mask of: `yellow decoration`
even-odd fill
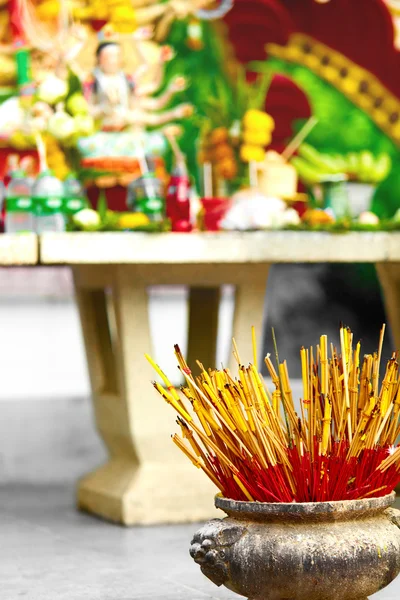
[[[341,87],[344,92],[349,95],[354,95],[356,94],[359,87],[360,82],[354,79],[353,80],[351,76],[345,79],[345,81],[341,82]]]
[[[122,32],[127,33],[132,32],[136,29],[137,25],[135,14],[135,12],[131,5],[127,5],[124,3],[126,5],[121,5],[111,9],[109,18],[114,27],[115,31],[122,33]]]
[[[55,20],[58,16],[60,11],[60,4],[59,0],[46,0],[37,4],[36,10],[36,14],[39,19],[45,21],[51,21]]]
[[[358,104],[359,108],[360,108],[368,114],[369,112],[370,105],[370,101],[369,97],[364,95],[360,95],[358,99]]]
[[[92,0],[89,5],[73,8],[72,12],[74,19],[85,21],[93,19],[103,20],[107,21],[114,31],[118,33],[129,33],[134,31],[137,27],[136,12],[132,5],[131,0],[107,0],[105,3],[104,0]],[[46,0],[50,2],[53,0]]]
[[[118,22],[114,22],[115,29],[120,33],[131,33],[135,31],[136,27],[136,21],[135,21],[123,20],[125,21]]]
[[[107,2],[109,9],[113,10],[116,7],[127,6],[131,6],[131,2],[127,3],[127,1],[125,0],[107,0]]]
[[[399,123],[393,127],[393,136],[398,137],[400,140],[400,123]]]
[[[92,0],[91,5],[73,8],[72,14],[75,19],[84,21],[96,18],[100,20],[108,20],[108,10],[107,3],[103,1],[97,0]]]
[[[341,92],[358,107],[368,114],[380,129],[400,147],[400,127],[396,127],[400,121],[400,100],[382,84],[378,78],[343,55],[329,47],[304,34],[293,34],[285,47],[275,44],[267,44],[267,50],[269,55],[295,63],[305,65],[322,79],[330,83]]]
[[[19,150],[26,150],[31,149],[35,147],[35,142],[29,137],[20,132],[15,132],[10,136],[9,142],[12,148]]]
[[[320,58],[312,54],[308,54],[303,57],[304,63],[307,67],[314,71],[315,70],[320,67]]]
[[[265,152],[262,147],[245,144],[241,147],[240,152],[241,160],[245,162],[262,162],[265,157]]]
[[[288,55],[290,58],[290,59],[295,61],[299,59],[301,56],[301,49],[295,46],[292,46],[288,47]]]
[[[134,229],[143,226],[148,225],[150,222],[148,216],[142,213],[124,213],[119,217],[118,222],[118,227],[121,229]]]
[[[53,171],[56,177],[62,180],[66,178],[70,172],[70,168],[66,159],[65,155],[62,151],[58,143],[55,139],[50,136],[46,136],[44,140],[45,145],[46,149],[46,158],[49,169]]]
[[[61,167],[61,166],[54,170],[54,173],[59,180],[63,181],[67,178],[70,173],[71,172],[69,167],[65,166]]]
[[[257,129],[261,128],[265,129],[269,131],[274,131],[275,125],[273,118],[265,112],[253,109],[246,111],[244,116],[243,123],[244,127],[250,129]]]
[[[375,122],[380,126],[384,126],[387,120],[387,116],[385,112],[380,110],[377,110],[375,114]]]
[[[245,143],[249,145],[266,146],[270,144],[272,139],[270,132],[262,129],[246,129],[243,134],[243,139]]]
[[[334,83],[338,79],[339,75],[338,71],[335,68],[328,65],[324,67],[324,76],[327,81]]]
[[[14,57],[10,57],[5,55],[0,55],[0,86],[6,86],[15,84],[16,76],[16,62]]]

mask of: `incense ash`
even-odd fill
[[[177,412],[181,435],[174,434],[172,440],[186,456],[213,481],[224,497],[234,500],[276,503],[321,502],[381,497],[391,493],[400,482],[400,447],[395,447],[399,436],[400,388],[398,356],[393,353],[380,382],[381,358],[385,327],[382,328],[377,352],[362,358],[360,342],[353,346],[353,333],[343,325],[340,329],[340,350],[328,343],[327,335],[321,335],[318,347],[300,350],[303,396],[300,400],[301,416],[296,412],[286,361],[280,362],[274,334],[275,365],[268,354],[265,361],[274,389],[270,391],[257,367],[256,335],[252,329],[254,364],[243,365],[234,341],[234,355],[238,364],[238,375],[234,376],[228,369],[207,371],[199,361],[200,375],[194,376],[182,355],[179,347],[175,345],[175,355],[186,384],[178,391],[150,357],[145,355],[164,383],[152,383],[159,393]]]

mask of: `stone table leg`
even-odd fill
[[[151,351],[148,317],[148,301],[146,284],[131,266],[116,266],[109,281],[102,281],[100,267],[74,267],[76,291],[89,366],[97,428],[110,454],[109,462],[82,479],[78,486],[78,506],[86,511],[125,525],[201,521],[216,515],[213,505],[214,486],[171,443],[170,435],[175,429],[175,416],[170,407],[166,406],[150,384],[154,375],[143,354]],[[105,288],[110,286],[111,294],[106,295]]]
[[[262,352],[265,299],[269,265],[254,265],[250,264],[238,269],[227,269],[226,265],[212,265],[213,279],[218,281],[222,284],[232,283],[236,286],[233,328],[233,334],[239,350],[241,360],[246,364],[253,361],[251,326],[255,327],[257,337],[259,360]],[[218,318],[220,298],[220,287],[191,287],[189,298],[189,333],[188,364],[195,370],[196,360],[200,360],[206,368],[216,367],[216,350],[218,327]],[[231,353],[229,360],[229,365],[235,373],[236,363]],[[203,278],[198,281],[207,286],[207,280]]]
[[[400,263],[381,263],[376,265],[378,275],[383,293],[383,297],[387,315],[390,324],[396,351],[400,349]]]
[[[200,360],[206,368],[212,368],[216,366],[216,353],[218,329],[218,319],[220,300],[220,288],[203,288],[191,287],[189,293],[189,331],[187,361],[195,370],[196,360]]]
[[[258,367],[260,367],[262,357],[263,341],[263,328],[265,313],[265,302],[269,265],[245,265],[248,270],[248,279],[240,283],[236,286],[235,307],[233,327],[233,336],[237,345],[242,363],[247,364],[253,361],[253,357],[251,327],[255,327],[258,349]],[[229,365],[233,370],[236,369],[236,361],[231,354]]]

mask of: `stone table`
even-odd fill
[[[72,265],[89,367],[97,427],[109,451],[110,459],[106,464],[80,481],[78,488],[78,504],[81,508],[110,520],[128,525],[203,520],[215,515],[212,505],[213,487],[172,444],[169,438],[174,428],[174,412],[162,403],[150,383],[154,374],[144,358],[144,353],[152,353],[149,329],[147,287],[151,285],[182,284],[190,288],[188,360],[192,365],[197,357],[206,365],[214,366],[220,289],[222,284],[236,285],[236,301],[233,331],[243,360],[247,362],[252,358],[250,329],[253,324],[258,332],[262,330],[265,292],[270,265],[278,263],[376,263],[396,344],[400,347],[400,233],[354,233],[276,232],[173,234],[117,233],[96,233],[44,234],[40,241],[40,262],[46,265]]]
[[[24,234],[0,234],[0,266],[3,267],[36,265],[39,259],[38,242],[36,234],[30,233]]]

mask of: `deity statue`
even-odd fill
[[[170,109],[165,109],[176,94],[185,90],[187,84],[185,78],[180,76],[173,78],[165,91],[157,96],[153,97],[163,83],[164,67],[166,61],[171,59],[173,55],[172,51],[168,46],[156,47],[158,55],[155,66],[146,57],[143,44],[152,34],[151,30],[143,28],[134,33],[132,47],[137,56],[137,66],[131,74],[123,69],[123,56],[121,44],[114,35],[106,34],[97,46],[95,67],[90,76],[84,83],[84,93],[89,106],[90,113],[97,125],[98,133],[79,140],[78,147],[85,159],[100,156],[124,156],[139,157],[145,154],[162,156],[168,150],[168,144],[162,128],[176,120],[186,118],[194,112],[191,104],[184,103]],[[147,72],[152,70],[152,79],[146,81]],[[147,131],[148,128],[161,127],[157,130]]]
[[[102,0],[0,0],[0,85],[7,86],[16,84],[16,69],[14,57],[14,43],[22,31],[31,48],[35,48],[39,42],[41,50],[47,50],[53,43],[58,34],[61,20],[65,23],[69,18],[76,23],[80,23],[86,27],[88,32],[96,31],[106,23],[110,23],[117,32],[130,33],[145,26],[151,26],[154,32],[153,39],[158,42],[165,39],[174,21],[193,16],[201,20],[221,19],[232,7],[235,0],[114,0],[110,2]]]
[[[173,56],[168,47],[161,48],[156,79],[151,84],[141,85],[141,74],[148,65],[145,58],[141,55],[143,62],[134,74],[127,74],[123,68],[122,50],[119,42],[114,39],[105,39],[99,43],[96,52],[96,65],[89,80],[84,83],[85,93],[92,115],[100,124],[101,131],[120,132],[132,126],[158,126],[189,115],[194,111],[190,104],[183,104],[173,109],[161,113],[157,112],[165,108],[175,94],[185,89],[187,83],[183,77],[174,78],[165,92],[156,98],[148,97],[153,93],[157,92],[162,82],[162,65]]]
[[[78,149],[82,159],[96,160],[102,157],[130,157],[133,161],[144,156],[161,160],[169,150],[168,136],[177,136],[180,129],[176,122],[193,114],[193,106],[187,103],[170,106],[175,95],[184,91],[187,85],[184,77],[176,76],[160,94],[164,81],[165,62],[173,58],[172,50],[154,41],[165,38],[174,20],[194,16],[198,19],[211,19],[220,17],[232,7],[233,0],[115,0],[111,3],[100,0],[8,0],[9,18],[13,25],[11,39],[7,39],[0,52],[13,58],[15,41],[23,40],[24,50],[29,54],[31,67],[27,89],[28,100],[21,103],[21,94],[10,99],[0,108],[0,122],[2,129],[1,144],[20,149],[35,147],[38,134],[46,138],[46,145],[53,136],[61,149],[74,147]],[[114,32],[99,41],[95,32],[101,27],[100,34],[107,30],[106,22]],[[71,97],[70,86],[74,79],[73,89],[78,89],[81,82],[85,99],[77,92]]]

